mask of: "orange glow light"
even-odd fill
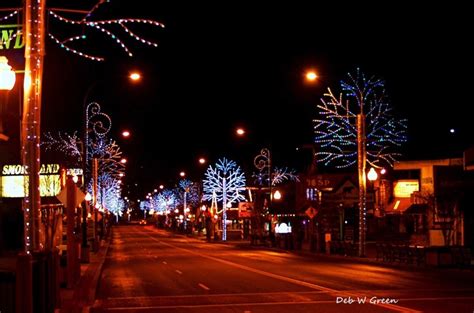
[[[316,73],[317,72],[312,71],[308,71],[305,76],[308,81],[315,81],[318,77]]]
[[[137,81],[141,79],[141,75],[137,72],[134,72],[130,74],[129,78],[134,81]]]
[[[122,132],[122,136],[126,138],[128,138],[130,136],[130,132],[127,130],[126,130]]]

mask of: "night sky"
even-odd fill
[[[113,120],[112,134],[130,162],[127,171],[127,185],[138,183],[143,194],[163,183],[176,182],[180,170],[190,173],[192,179],[200,178],[204,169],[198,167],[197,158],[203,155],[212,162],[223,156],[236,160],[242,167],[251,169],[254,156],[264,147],[271,147],[274,165],[299,167],[297,160],[303,160],[295,148],[313,141],[312,121],[317,115],[316,106],[327,87],[339,91],[339,81],[359,66],[366,74],[385,78],[388,96],[396,114],[408,119],[409,142],[402,150],[405,158],[436,158],[451,155],[472,143],[472,124],[470,89],[473,50],[469,11],[464,5],[415,8],[408,4],[361,6],[333,2],[331,6],[298,2],[257,4],[248,1],[214,4],[134,0],[107,3],[98,11],[97,19],[104,17],[131,17],[155,19],[165,24],[167,28],[153,31],[145,27],[133,28],[136,33],[160,44],[156,49],[125,39],[135,56],[131,59],[111,41],[102,36],[93,37],[86,48],[107,58],[105,63],[90,61],[71,54],[48,41],[45,60],[42,131],[79,131],[82,123],[82,104],[88,88],[95,83],[88,100],[97,100]],[[307,68],[314,68],[321,77],[313,86],[305,83],[303,76]],[[133,69],[141,70],[143,77],[141,83],[131,85],[125,76]],[[50,23],[51,32],[61,35],[69,31],[62,24]],[[233,132],[237,126],[245,127],[248,132],[245,138],[237,138]],[[132,138],[126,141],[119,137],[120,129],[131,129]],[[48,7],[64,7],[63,1],[51,1]],[[80,3],[76,8],[89,8]]]

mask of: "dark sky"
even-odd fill
[[[312,119],[316,117],[316,106],[327,87],[338,90],[339,81],[359,66],[365,73],[385,79],[388,95],[396,113],[408,119],[409,141],[403,150],[405,157],[435,157],[472,142],[472,117],[469,113],[472,60],[472,29],[468,10],[460,4],[438,6],[434,4],[418,8],[400,2],[366,5],[348,5],[338,1],[323,6],[316,3],[291,2],[258,4],[254,1],[221,2],[217,4],[132,0],[120,0],[104,5],[96,17],[130,17],[151,18],[166,24],[166,29],[152,31],[145,27],[133,28],[136,33],[160,44],[157,48],[148,47],[123,37],[136,56],[130,58],[110,40],[102,36],[91,37],[87,50],[106,56],[106,62],[99,64],[71,54],[49,42],[45,59],[44,100],[42,126],[44,130],[79,130],[84,96],[90,85],[96,84],[90,95],[91,100],[98,100],[105,112],[111,115],[114,125],[111,131],[129,160],[127,184],[140,183],[144,194],[162,183],[175,182],[181,169],[196,177],[205,170],[198,167],[197,158],[203,154],[212,162],[223,156],[236,160],[245,168],[252,168],[253,157],[265,146],[271,147],[275,165],[297,167],[296,160],[300,159],[295,147],[313,142]],[[305,84],[302,73],[308,68],[315,68],[321,77],[315,85]],[[141,70],[144,77],[140,84],[130,85],[126,80],[127,72],[133,69]],[[51,22],[50,31],[62,35],[70,30],[63,25]],[[123,127],[132,130],[132,137],[127,143],[117,135]],[[243,126],[249,131],[245,139],[234,136],[235,126]],[[59,7],[68,2],[50,0],[48,6]],[[80,3],[76,8],[89,8]],[[450,128],[457,129],[454,134],[449,133]]]

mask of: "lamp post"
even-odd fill
[[[100,105],[96,102],[92,102],[86,105],[87,97],[84,100],[84,108],[85,106],[84,115],[84,129],[83,158],[83,167],[84,187],[86,191],[89,184],[89,174],[87,170],[89,162],[89,154],[93,154],[89,150],[90,145],[89,142],[89,132],[92,132],[98,139],[105,137],[110,130],[112,125],[110,117],[101,111]],[[97,212],[97,203],[98,191],[97,187],[98,183],[97,181],[98,169],[98,159],[91,155],[93,157],[93,161],[91,173],[93,178],[93,186],[92,190],[93,194],[93,215],[94,223],[93,221],[94,250],[97,249],[97,222],[98,217]],[[85,211],[83,217],[83,246],[87,247],[87,221],[84,216],[88,217]],[[103,196],[101,192],[101,197]]]
[[[267,175],[268,182],[269,198],[267,205],[268,210],[271,207],[273,195],[272,194],[272,163],[270,150],[267,148],[263,148],[260,152],[254,159],[254,164],[255,166],[261,173],[266,170],[267,171],[266,175]],[[271,239],[272,231],[272,221],[270,218],[269,231],[269,236]]]
[[[383,180],[379,180],[379,177],[377,172],[372,166],[367,175],[367,177],[372,184],[375,199],[374,200],[374,210],[375,208],[374,215],[377,216],[381,216],[381,205],[383,201],[382,202],[381,188],[383,188]],[[380,169],[380,173],[381,177],[385,174],[386,171],[384,168]]]

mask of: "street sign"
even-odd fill
[[[75,185],[74,186],[75,190],[76,198],[74,202],[76,207],[80,205],[81,203],[85,198],[85,194]],[[56,196],[64,206],[67,206],[67,189],[65,186],[57,196]]]
[[[318,212],[319,211],[312,207],[309,207],[305,212],[308,216],[311,220],[312,219],[316,216]]]

